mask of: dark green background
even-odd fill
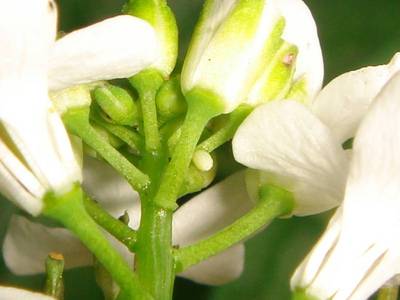
[[[175,299],[230,300],[290,300],[288,282],[293,270],[320,234],[326,221],[326,215],[275,221],[269,228],[246,243],[247,248],[245,272],[240,279],[233,283],[220,287],[208,287],[197,285],[185,280],[178,279],[176,285]],[[306,0],[317,22],[325,61],[326,73],[325,80],[328,81],[341,73],[367,65],[381,64],[387,62],[400,46],[400,35],[398,31],[400,23],[400,1],[396,0],[371,1],[367,0]],[[120,0],[59,0],[60,14],[60,28],[66,32],[92,23],[105,17],[118,14],[124,1]],[[102,299],[101,294],[94,283],[90,267],[66,272],[67,300],[84,299]],[[170,0],[169,2],[177,15],[181,33],[181,61],[202,2],[198,0]],[[44,280],[42,276],[18,278],[8,273],[4,267],[4,263],[0,259],[0,284],[18,285],[38,289]],[[0,200],[0,218],[5,225],[14,208],[5,201]],[[4,236],[5,226],[0,229],[0,237]]]

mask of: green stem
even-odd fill
[[[132,229],[119,220],[116,219],[107,212],[103,210],[100,206],[88,197],[84,197],[83,201],[85,208],[87,212],[92,218],[95,222],[106,230],[121,242],[126,245],[129,250],[133,252],[137,241],[137,235],[136,231]]]
[[[396,286],[394,287],[382,287],[379,291],[378,295],[377,300],[397,300],[398,298],[398,287]]]
[[[83,192],[79,186],[75,186],[72,191],[63,195],[59,196],[50,193],[45,196],[45,209],[43,214],[58,221],[77,236],[82,242],[96,257],[100,263],[104,266],[121,289],[132,299],[148,300],[152,299],[142,288],[136,275],[131,270],[119,253],[111,246],[96,224],[87,213],[83,204]]]
[[[246,214],[226,228],[206,239],[194,244],[175,251],[176,269],[177,273],[184,271],[189,267],[198,263],[227,249],[246,238],[250,236],[277,217],[290,213],[293,208],[293,199],[292,194],[275,186],[269,185],[262,188],[260,195],[260,199],[255,207]]]
[[[174,280],[174,262],[172,254],[172,212],[155,206],[150,202],[142,201],[142,222],[138,233],[137,256],[137,271],[141,282],[144,286],[152,295],[156,300],[167,300],[171,299]]]
[[[113,167],[138,191],[145,190],[148,186],[150,182],[148,176],[142,172],[133,165],[123,156],[97,133],[97,132],[89,123],[89,108],[84,108],[82,109],[77,109],[69,111],[63,115],[63,120],[66,125],[68,130],[80,137],[82,140],[96,151]]]
[[[156,105],[156,101],[155,101],[157,92],[163,83],[163,79],[159,72],[154,70],[147,70],[141,72],[129,79],[129,80],[132,85],[138,92],[141,105],[144,129],[145,141],[145,147],[148,152],[155,152],[159,150],[160,144],[160,138],[158,128],[157,112]]]
[[[59,300],[64,300],[64,283],[63,279],[64,263],[64,259],[62,255],[57,253],[50,253],[46,260],[46,278],[44,292],[48,295],[53,297]]]
[[[187,95],[188,109],[185,119],[181,129],[181,135],[172,155],[171,160],[162,176],[160,186],[154,200],[157,205],[167,210],[172,210],[176,209],[176,202],[183,180],[188,168],[198,141],[203,131],[209,120],[219,114],[222,110],[217,98],[212,94],[206,91],[196,90],[194,92]]]
[[[129,129],[123,126],[119,125],[111,124],[101,119],[101,117],[97,116],[91,115],[91,120],[96,124],[103,128],[120,139],[133,149],[137,153],[135,154],[140,154],[142,151],[142,140],[139,134],[133,131],[133,129]]]
[[[239,107],[234,111],[230,114],[229,119],[225,125],[211,136],[199,145],[197,148],[209,152],[211,152],[230,140],[232,139],[235,133],[240,125],[253,109],[252,107],[245,105]]]

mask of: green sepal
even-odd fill
[[[298,80],[293,83],[290,89],[287,94],[284,98],[287,99],[294,100],[306,104],[311,100],[308,91],[308,83],[306,78],[301,76]]]
[[[292,300],[321,300],[313,296],[308,295],[304,289],[296,289],[292,294]]]
[[[292,84],[293,77],[295,72],[296,60],[298,53],[298,48],[295,46],[287,43],[283,43],[270,62],[261,77],[257,81],[249,97],[251,104],[256,105],[272,100],[283,99],[290,89]]]
[[[130,0],[124,5],[123,12],[125,13],[142,19],[150,23],[155,30],[161,47],[160,52],[158,55],[158,60],[151,66],[160,72],[165,79],[167,79],[173,70],[175,66],[178,54],[178,29],[175,17],[172,11],[167,4],[167,0]]]
[[[104,85],[104,86],[96,88],[92,93],[96,103],[100,106],[102,110],[111,121],[116,124],[121,125],[135,126],[138,125],[139,119],[139,114],[137,106],[135,101],[132,96],[124,89],[120,87],[109,84]]]

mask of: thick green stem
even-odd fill
[[[194,151],[202,133],[209,120],[219,114],[222,110],[217,98],[212,94],[206,91],[196,90],[194,92],[187,95],[188,109],[186,117],[181,129],[181,135],[172,155],[171,160],[162,176],[160,186],[154,200],[157,205],[167,210],[172,210],[176,209],[176,202],[183,180],[191,161]]]
[[[116,219],[107,212],[102,209],[99,205],[92,200],[87,197],[84,197],[83,201],[85,208],[87,212],[92,218],[95,222],[106,230],[116,238],[120,241],[127,246],[127,248],[133,252],[135,245],[137,241],[137,235],[136,231],[132,229],[119,220]]]
[[[198,146],[197,148],[209,152],[211,152],[230,140],[232,139],[236,131],[243,121],[249,114],[253,108],[246,105],[238,107],[235,111],[233,111],[229,117],[229,119],[226,124]]]
[[[198,263],[227,249],[246,238],[250,236],[277,217],[290,213],[293,208],[293,198],[291,193],[274,186],[268,185],[261,190],[260,199],[255,207],[242,217],[229,226],[219,232],[208,238],[192,245],[180,249],[175,251],[176,269],[177,273],[184,271],[189,267]]]
[[[174,280],[174,262],[172,254],[172,212],[158,207],[149,202],[142,201],[142,222],[138,233],[137,256],[137,271],[141,282],[144,286],[152,295],[156,300],[170,300],[172,296],[172,291]]]
[[[142,172],[133,165],[104,139],[96,131],[89,123],[89,108],[83,108],[69,111],[63,115],[63,119],[69,131],[79,136],[82,140],[96,151],[114,168],[138,191],[145,190],[148,186],[150,182],[148,176]]]
[[[44,215],[45,215],[58,221],[77,236],[88,249],[95,255],[98,260],[107,270],[118,285],[130,299],[143,299],[148,300],[152,299],[142,288],[136,275],[131,270],[122,257],[110,244],[104,236],[96,224],[87,213],[83,204],[83,192],[79,186],[75,186],[72,191],[61,196],[51,194],[47,194],[45,198],[45,206]]]
[[[379,291],[377,298],[377,300],[397,300],[398,298],[398,292],[399,288],[396,286],[394,287],[382,287]]]
[[[144,129],[145,141],[145,147],[148,152],[158,152],[160,145],[160,138],[158,128],[158,124],[156,104],[156,98],[157,92],[161,86],[164,81],[160,73],[154,70],[147,70],[141,72],[129,79],[129,80],[132,85],[138,92],[141,105]]]

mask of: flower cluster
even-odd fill
[[[105,294],[111,289],[111,298],[168,299],[175,274],[208,285],[223,284],[239,277],[244,267],[244,240],[265,227],[276,217],[306,216],[337,208],[323,236],[295,272],[291,281],[294,298],[305,299],[363,300],[400,273],[400,247],[396,237],[399,226],[400,148],[400,53],[386,65],[364,68],[341,75],[322,88],[323,76],[322,53],[313,16],[302,0],[206,0],[180,74],[173,74],[178,54],[178,31],[173,14],[164,0],[130,0],[124,7],[124,14],[69,33],[57,39],[57,7],[52,0],[0,1],[0,94],[0,193],[34,217],[41,215],[59,222],[51,227],[22,215],[12,215],[3,245],[3,257],[8,268],[17,275],[29,275],[46,272],[44,261],[50,252],[63,253],[66,268],[93,265],[93,257],[113,278],[108,282],[98,281]],[[242,170],[220,174],[216,149],[232,139],[233,158]],[[0,299],[54,299],[47,296],[0,286]],[[217,176],[224,179],[205,190]],[[177,199],[190,199],[178,207]]]

